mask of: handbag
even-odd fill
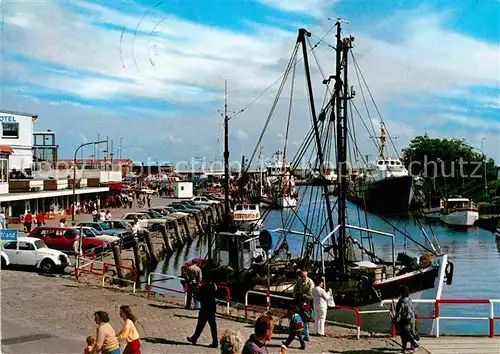
[[[328,291],[329,297],[329,299],[327,301],[327,306],[330,307],[334,307],[336,306],[334,301],[331,289],[329,289]]]

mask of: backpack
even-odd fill
[[[300,315],[304,322],[313,322],[314,320],[314,312],[312,308],[309,304],[305,303],[302,307],[300,313]]]
[[[301,331],[303,328],[303,324],[302,319],[299,314],[294,314],[291,319],[290,322],[290,329],[293,331]]]

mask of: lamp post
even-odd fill
[[[76,160],[77,162],[77,156],[78,152],[82,147],[90,145],[98,145],[102,143],[106,143],[108,141],[106,140],[101,140],[103,141],[98,141],[90,142],[82,144],[75,150],[74,157],[74,163],[73,184],[72,188],[73,192],[72,204],[73,202],[72,215],[72,221],[76,220],[75,219],[75,215],[76,187],[76,173],[77,165]]]
[[[484,181],[485,197],[488,198],[488,191],[487,174],[486,159],[484,153],[484,140],[486,140],[486,138],[484,137],[482,138],[481,139],[481,151],[483,160],[484,174]]]

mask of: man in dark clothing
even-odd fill
[[[216,300],[217,286],[208,278],[207,282],[201,286],[198,292],[197,297],[201,304],[196,329],[194,335],[190,337],[187,337],[187,341],[195,345],[198,339],[203,331],[206,324],[208,322],[211,331],[212,341],[211,348],[217,348],[218,346],[216,318]]]

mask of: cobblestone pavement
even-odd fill
[[[94,311],[105,310],[110,314],[112,324],[116,330],[120,330],[119,306],[125,304],[131,306],[138,317],[138,328],[141,333],[144,353],[218,353],[218,350],[204,347],[212,342],[207,327],[195,347],[187,343],[185,338],[193,333],[196,322],[197,312],[182,309],[174,301],[162,302],[116,290],[78,283],[64,277],[44,276],[35,273],[9,270],[5,270],[1,273],[1,308],[3,341],[2,353],[82,353],[86,336],[95,334],[95,324],[92,316]],[[352,330],[328,326],[326,338],[311,337],[306,353],[382,354],[397,353],[400,347],[388,337],[367,337],[357,341]],[[239,329],[245,337],[252,333],[252,325],[223,318],[218,318],[219,336],[225,329]],[[270,344],[273,353],[278,353],[281,340],[285,340],[286,334],[277,333]],[[299,353],[298,343],[294,343],[288,353]]]

